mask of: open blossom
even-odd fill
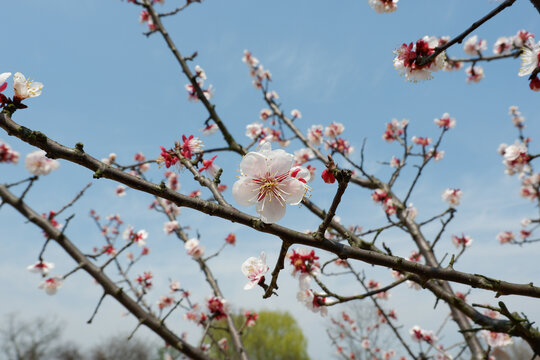
[[[214,134],[219,129],[217,125],[215,124],[209,124],[200,130],[204,136],[208,136]]]
[[[41,95],[41,91],[43,87],[42,83],[30,80],[27,80],[25,76],[19,72],[16,72],[13,76],[14,100],[23,100],[27,98],[34,97]]]
[[[43,276],[47,276],[50,270],[50,269],[54,268],[54,264],[52,263],[41,261],[39,261],[34,264],[27,267],[27,269],[31,272],[35,273],[39,273]]]
[[[57,290],[63,285],[63,278],[59,276],[53,276],[55,277],[51,277],[40,283],[38,287],[45,290],[45,291],[48,295],[52,295],[56,294]]]
[[[452,237],[452,241],[453,243],[457,248],[462,247],[470,247],[473,241],[471,237],[467,235],[463,235],[460,237],[453,235]]]
[[[400,75],[404,75],[406,80],[415,82],[424,80],[428,80],[432,78],[432,72],[436,72],[444,67],[446,56],[444,52],[440,54],[430,62],[422,65],[418,65],[417,60],[420,58],[424,58],[434,53],[435,49],[439,43],[438,39],[435,37],[424,36],[423,38],[416,41],[416,43],[404,44],[395,51],[396,56],[394,59],[394,67],[399,71]]]
[[[483,330],[479,332],[480,336],[485,340],[488,345],[494,348],[496,347],[500,347],[509,345],[513,343],[512,339],[511,338],[509,334],[496,332],[485,330]]]
[[[320,312],[322,316],[326,316],[328,312],[326,305],[324,307],[325,302],[325,298],[315,295],[311,289],[300,290],[297,294],[297,300],[302,303],[310,310],[315,313]]]
[[[266,142],[261,145],[259,152],[251,152],[244,156],[240,164],[240,173],[239,180],[234,183],[232,193],[237,203],[244,206],[256,205],[257,212],[265,223],[273,223],[281,219],[285,214],[287,204],[295,205],[300,203],[308,189],[306,182],[311,175],[307,169],[299,167],[292,167],[294,159],[292,155],[280,149],[272,150],[270,143]]]
[[[319,259],[319,257],[315,255],[314,249],[310,251],[304,248],[299,248],[301,249],[291,251],[293,252],[286,255],[290,259],[290,263],[293,267],[292,276],[295,277],[298,275],[299,281],[299,285],[300,289],[305,289],[309,288],[309,284],[312,276],[316,276],[320,274],[320,264],[315,261]]]
[[[164,233],[168,235],[172,233],[180,228],[178,221],[174,220],[173,221],[165,222],[163,227]]]
[[[148,234],[146,230],[140,230],[137,232],[134,231],[133,227],[129,226],[124,230],[122,237],[123,235],[123,239],[127,241],[131,241],[142,247],[142,246],[146,245],[146,240],[148,236]]]
[[[512,50],[513,46],[513,42],[511,38],[505,37],[499,37],[495,43],[493,49],[493,53],[498,55],[505,54],[509,53],[511,49]]]
[[[506,172],[510,175],[517,173],[521,173],[529,169],[529,165],[530,158],[526,144],[516,141],[516,143],[512,145],[508,146],[501,150],[504,159],[503,164],[507,167]]]
[[[380,13],[389,13],[395,11],[397,8],[397,2],[400,0],[368,0],[369,5],[375,12]]]
[[[522,62],[518,75],[521,76],[526,76],[532,73],[540,64],[540,43],[531,48],[525,47],[522,50],[521,58]]]
[[[308,148],[303,148],[294,152],[295,165],[301,165],[310,160],[314,158],[315,156],[312,150]]]
[[[464,70],[466,71],[467,77],[466,79],[467,83],[476,83],[481,81],[484,77],[484,72],[482,67],[477,65],[473,66],[470,66]]]
[[[200,169],[199,167],[199,172],[201,172],[205,169],[209,177],[213,179],[217,174],[221,168],[215,164],[214,165],[214,161],[217,157],[217,155],[215,155],[209,160],[203,160],[203,165]]]
[[[501,244],[513,242],[515,239],[515,237],[513,233],[509,231],[503,231],[505,232],[500,232],[496,237],[499,241]]]
[[[173,305],[175,301],[173,297],[167,296],[161,296],[159,301],[157,303],[159,309],[163,309],[165,308]]]
[[[343,125],[344,124],[333,122],[329,125],[329,126],[325,128],[324,134],[326,137],[333,138],[333,139],[340,135],[344,130],[345,129]]]
[[[349,145],[349,141],[345,140],[341,138],[336,138],[336,139],[330,142],[326,142],[325,144],[325,148],[328,149],[333,149],[333,150],[346,156],[349,155],[354,152],[354,147]]]
[[[431,148],[425,156],[427,158],[425,159],[432,158],[436,161],[439,161],[443,159],[445,154],[445,151],[441,150],[436,152],[434,148]]]
[[[481,51],[485,51],[487,48],[487,44],[486,40],[478,40],[478,37],[479,36],[475,35],[470,37],[465,41],[464,46],[464,50],[468,55],[475,56],[479,55]]]
[[[38,150],[27,155],[25,161],[25,166],[28,171],[34,175],[38,176],[43,175],[48,175],[52,171],[58,169],[60,163],[56,160],[50,159],[46,157],[46,152],[42,150]]]
[[[6,89],[7,87],[7,80],[11,75],[11,73],[9,72],[5,72],[0,74],[0,93]]]
[[[252,139],[255,139],[260,136],[263,132],[263,125],[259,123],[251,123],[253,124],[248,124],[246,127],[246,136]]]
[[[401,165],[401,161],[397,158],[394,156],[392,156],[392,158],[389,163],[391,167],[398,169]]]
[[[208,79],[207,78],[205,71],[198,65],[196,65],[194,71],[195,69],[195,73],[196,77],[198,77],[204,80]]]
[[[184,143],[181,146],[181,154],[185,157],[189,159],[195,154],[202,152],[203,142],[199,138],[192,135],[191,134],[188,138],[184,135],[182,135],[182,139]]]
[[[312,126],[309,130],[308,128],[307,136],[309,143],[312,145],[318,146],[322,144],[323,138],[323,126],[321,125],[312,125]]]
[[[450,204],[451,208],[452,207],[459,205],[462,194],[462,191],[459,189],[446,189],[442,194],[442,199]]]
[[[270,116],[272,116],[273,112],[269,109],[265,108],[261,110],[259,116],[261,120],[266,121],[267,121]]]
[[[196,87],[192,84],[190,83],[185,85],[185,88],[188,93],[188,100],[194,102],[198,102],[199,100],[199,95],[197,94]],[[206,89],[203,88],[204,84],[203,80],[198,80],[197,83],[198,86],[201,90],[204,96],[207,100],[210,100],[213,96],[214,94],[212,85],[211,85]]]
[[[450,117],[449,113],[444,113],[440,119],[434,119],[434,123],[440,127],[445,129],[449,129],[454,128],[456,123],[455,119]]]
[[[0,140],[0,163],[10,163],[17,164],[19,159],[19,154],[18,152],[13,150],[8,144]]]
[[[198,239],[194,238],[187,240],[185,244],[186,253],[196,259],[200,259],[204,254],[204,247],[200,244]]]
[[[244,50],[244,55],[242,59],[242,61],[246,63],[248,66],[253,67],[251,66],[256,66],[259,64],[259,60],[256,57],[252,56],[251,52],[247,51],[249,50]]]
[[[266,254],[262,251],[259,257],[250,257],[242,264],[241,269],[242,273],[247,276],[250,281],[244,286],[244,290],[249,290],[256,286],[261,280],[264,281],[264,276],[270,268],[266,264]]]
[[[530,33],[524,30],[520,30],[512,37],[513,45],[516,48],[521,48],[525,46],[529,46],[529,47],[534,45],[534,34]]]

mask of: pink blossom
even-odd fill
[[[9,72],[5,72],[0,74],[0,93],[4,91],[7,87],[7,81],[6,81],[11,75],[11,73]]]
[[[258,320],[258,315],[257,313],[247,310],[243,312],[246,319],[246,323],[245,323],[247,327],[251,327],[255,325],[257,320]]]
[[[37,176],[44,175],[48,175],[52,170],[57,170],[60,164],[57,160],[50,159],[46,157],[46,152],[42,150],[37,150],[27,155],[25,161],[25,166],[28,171],[32,174]]]
[[[449,203],[450,207],[454,207],[458,205],[459,205],[462,194],[462,191],[459,189],[446,189],[442,194],[442,199],[447,202]]]
[[[207,125],[201,129],[201,131],[204,136],[208,136],[213,134],[218,131],[219,127],[215,124],[209,124]]]
[[[329,126],[325,128],[324,135],[327,137],[334,139],[341,134],[344,130],[344,126],[340,123],[332,122]]]
[[[391,123],[387,123],[386,129],[382,136],[383,139],[388,142],[392,142],[395,140],[399,139],[404,132],[404,128],[408,125],[408,120],[404,119],[400,122],[396,119],[393,119]]]
[[[486,40],[478,40],[478,37],[479,36],[475,35],[470,37],[465,41],[464,46],[464,50],[467,54],[472,56],[476,56],[480,55],[481,51],[485,51],[487,48],[487,44]]]
[[[293,109],[292,111],[291,109],[291,115],[293,118],[294,119],[298,118],[298,119],[302,118],[302,116],[301,112],[297,109]]]
[[[214,161],[217,157],[217,155],[215,155],[209,160],[203,160],[203,166],[199,168],[199,172],[201,172],[205,169],[209,177],[213,179],[217,174],[221,168],[215,164],[214,165]]]
[[[401,161],[397,158],[394,156],[392,156],[392,159],[390,161],[390,166],[397,169],[398,168],[401,166]]]
[[[226,300],[219,297],[213,296],[211,296],[211,297],[207,299],[207,306],[211,316],[215,319],[217,320],[227,317],[226,313],[228,310],[228,305]]]
[[[312,125],[312,126],[307,132],[307,137],[310,144],[315,146],[319,146],[322,144],[323,138],[323,126],[321,125]]]
[[[443,68],[445,63],[446,56],[444,52],[440,54],[433,60],[427,64],[419,65],[417,62],[418,58],[425,58],[433,53],[439,42],[437,38],[432,36],[424,36],[423,38],[416,41],[416,43],[404,44],[399,48],[395,50],[394,67],[399,71],[400,75],[404,75],[406,80],[414,82],[432,79],[431,74]]]
[[[449,129],[454,128],[456,123],[455,119],[450,117],[449,113],[444,113],[440,119],[434,119],[434,123],[440,127],[445,129]]]
[[[174,220],[173,221],[165,222],[163,227],[164,233],[168,235],[174,232],[180,228],[178,221]]]
[[[264,281],[264,277],[269,268],[266,264],[266,254],[262,251],[258,258],[254,257],[249,258],[242,264],[241,269],[242,273],[250,280],[244,287],[244,290],[249,290],[256,286],[259,282]]]
[[[509,243],[515,241],[515,237],[513,233],[509,231],[503,231],[505,232],[500,232],[496,237],[498,241],[502,244]]]
[[[333,173],[330,169],[327,168],[322,172],[321,177],[325,183],[334,183],[336,179]]]
[[[432,139],[431,138],[423,137],[419,137],[413,136],[412,138],[412,142],[423,147],[425,147],[432,143]]]
[[[300,168],[296,174],[292,174],[293,156],[280,149],[272,150],[270,143],[266,142],[261,145],[260,152],[251,152],[244,156],[240,164],[240,179],[234,183],[232,193],[237,203],[244,206],[256,205],[257,212],[265,223],[273,223],[281,219],[285,214],[287,204],[295,205],[301,202],[305,194],[309,189],[305,183],[309,178],[309,170]],[[291,175],[298,175],[300,172],[305,175],[300,178]]]
[[[310,160],[314,158],[315,156],[312,150],[308,148],[301,148],[303,149],[296,150],[294,153],[295,165],[301,165]]]
[[[120,197],[122,197],[126,195],[126,187],[121,185],[118,185],[115,190],[115,194]]]
[[[505,37],[499,37],[495,43],[493,49],[493,53],[499,55],[504,54],[508,54],[511,50],[513,47],[513,41],[511,38]]]
[[[225,242],[231,245],[235,245],[236,241],[236,237],[234,233],[230,233],[225,239]]]
[[[484,339],[489,346],[494,347],[501,347],[509,345],[513,343],[512,339],[511,338],[508,334],[504,333],[495,332],[486,330],[483,330],[479,332],[480,336]]]
[[[185,244],[186,253],[196,259],[200,259],[204,254],[204,247],[200,244],[198,239],[194,238],[187,240]]]
[[[45,291],[48,295],[52,295],[56,294],[57,290],[62,287],[63,283],[63,278],[59,276],[53,276],[55,277],[51,277],[40,283],[38,287],[45,290]]]
[[[140,230],[136,232],[134,231],[133,227],[129,226],[124,230],[123,234],[123,238],[124,240],[133,242],[142,247],[142,246],[146,245],[146,240],[148,236],[148,234],[146,230]]]
[[[311,289],[300,290],[297,294],[297,300],[302,303],[310,310],[315,313],[320,312],[322,316],[326,316],[328,312],[326,306],[324,306],[325,302],[325,298],[315,295]]]
[[[34,264],[27,267],[27,270],[34,273],[39,273],[43,276],[47,276],[49,272],[53,267],[54,269],[54,264],[52,263],[41,261],[39,261]]]
[[[19,159],[19,153],[15,151],[6,143],[0,140],[0,163],[10,163],[17,164]]]

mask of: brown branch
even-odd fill
[[[278,259],[272,273],[272,278],[269,285],[265,288],[265,292],[263,296],[264,299],[269,298],[272,294],[276,294],[274,290],[278,289],[277,281],[280,271],[284,269],[284,262],[290,245],[287,241],[283,241],[280,251]]]

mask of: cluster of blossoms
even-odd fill
[[[204,145],[202,141],[198,137],[182,135],[182,139],[183,143],[175,142],[175,146],[174,149],[170,149],[168,150],[161,146],[161,152],[160,156],[156,160],[159,165],[165,164],[166,168],[168,168],[178,163],[179,159],[177,155],[176,156],[176,151],[179,151],[182,156],[186,158],[191,159],[195,155],[201,153]]]
[[[394,119],[389,123],[387,123],[385,132],[383,133],[382,138],[386,141],[390,143],[396,140],[400,139],[400,138],[404,133],[405,129],[408,124],[408,120],[404,119],[401,121],[396,120],[398,119]]]
[[[280,130],[267,127],[263,127],[263,124],[255,122],[246,126],[246,136],[254,140],[258,139],[259,143],[268,142],[277,142],[281,147],[286,147],[290,144],[290,140],[283,139],[282,134]]]
[[[286,257],[290,260],[290,264],[293,266],[292,275],[295,278],[298,274],[299,281],[299,285],[300,289],[305,289],[309,288],[309,284],[312,276],[316,276],[320,274],[320,264],[316,260],[320,259],[315,254],[315,250],[310,250],[303,248],[299,248],[301,249],[291,251],[293,253],[288,253]]]
[[[452,242],[455,246],[457,248],[464,247],[462,248],[470,247],[473,241],[471,237],[467,235],[463,235],[463,233],[461,237],[455,236],[457,235],[452,235]]]
[[[426,343],[432,344],[437,341],[437,338],[433,332],[433,331],[424,330],[417,326],[414,326],[414,327],[410,329],[409,333],[414,341],[419,342],[419,343],[423,341],[428,342]]]
[[[42,150],[37,150],[27,155],[25,161],[25,166],[28,171],[32,174],[37,176],[44,175],[48,175],[52,170],[57,170],[60,164],[57,160],[50,159],[46,157],[46,152]]]
[[[241,269],[242,273],[249,279],[249,282],[244,286],[244,290],[248,290],[253,288],[260,283],[264,283],[265,275],[269,269],[266,263],[266,254],[262,251],[259,257],[250,257],[242,264]]]
[[[528,153],[527,143],[519,141],[517,141],[512,145],[501,144],[498,149],[499,153],[503,156],[503,163],[506,167],[505,172],[509,175],[513,175],[517,173],[522,174],[530,171],[530,164],[529,166],[530,157]]]
[[[264,69],[262,65],[260,64],[258,59],[251,54],[248,50],[244,50],[244,54],[242,60],[247,65],[249,66],[250,70],[250,75],[253,79],[253,83],[254,87],[258,89],[263,89],[263,80],[271,81],[272,77],[270,71]],[[273,98],[277,98],[277,95]]]
[[[309,188],[306,184],[310,177],[310,171],[301,167],[293,167],[294,156],[280,149],[272,150],[270,143],[266,142],[261,145],[259,152],[251,152],[245,155],[240,164],[240,179],[233,184],[232,193],[237,203],[244,206],[256,205],[257,212],[262,220],[267,223],[273,223],[281,219],[285,214],[285,204],[295,205],[300,203]]]
[[[136,232],[135,232],[133,227],[131,226],[127,226],[122,235],[123,239],[129,242],[133,242],[142,247],[146,245],[146,240],[148,236],[148,234],[146,230],[140,230]]]
[[[253,327],[256,323],[258,319],[259,314],[248,310],[245,310],[243,314],[246,320],[245,321],[245,326],[248,327]]]
[[[180,229],[180,227],[178,221],[174,220],[173,221],[169,221],[164,223],[164,225],[163,230],[166,235],[169,235],[176,231]]]
[[[349,142],[343,138],[339,137],[345,129],[342,123],[333,122],[325,128],[321,125],[312,125],[307,131],[307,138],[310,145],[315,146],[319,146],[323,144],[323,141],[326,150],[330,149],[334,152],[340,153],[346,156],[350,154],[354,151],[354,147],[350,146]],[[329,138],[326,141],[323,137]]]
[[[404,75],[406,80],[415,82],[424,80],[428,80],[432,78],[432,73],[444,68],[446,55],[443,52],[438,55],[431,61],[425,64],[419,65],[417,60],[423,59],[431,55],[435,52],[435,48],[440,44],[439,38],[426,36],[416,41],[417,43],[403,44],[399,49],[395,50],[394,67],[399,71],[400,75]]]
[[[218,320],[225,318],[227,316],[226,313],[228,310],[228,305],[226,300],[219,297],[213,296],[212,296],[207,299],[207,307],[212,318]]]
[[[19,159],[19,153],[11,148],[7,143],[4,143],[1,139],[0,141],[0,163],[10,163],[17,164]]]
[[[152,282],[153,276],[150,272],[144,272],[143,275],[140,275],[135,278],[135,281],[141,286],[144,291],[149,290],[152,288],[153,284]]]
[[[434,123],[440,127],[446,130],[454,128],[456,124],[456,122],[455,118],[451,118],[449,114],[450,113],[444,113],[440,119],[436,118],[434,119]]]
[[[383,190],[379,189],[376,189],[372,194],[372,198],[375,203],[379,203],[382,205],[383,209],[388,215],[392,215],[396,213],[396,207],[392,198],[388,193]]]
[[[198,87],[206,100],[210,100],[214,94],[213,86],[210,84],[208,88],[204,89],[204,80],[207,80],[206,74],[202,68],[197,64],[195,67],[195,75],[197,87],[192,83],[185,84],[185,88],[188,93],[188,100],[194,102],[198,102],[200,99],[199,95],[197,91]]]
[[[185,245],[186,253],[196,259],[200,259],[204,254],[205,248],[201,245],[200,244],[199,240],[195,238],[192,238],[185,242]]]
[[[399,0],[368,0],[369,5],[375,12],[380,13],[388,13],[393,12],[398,9],[397,8],[397,4]]]
[[[510,231],[503,231],[505,232],[500,232],[496,237],[498,241],[502,244],[509,243],[511,243],[515,241],[515,235]]]
[[[449,203],[450,207],[454,207],[460,204],[461,197],[463,193],[460,189],[450,189],[450,188],[445,190],[442,194],[442,198],[445,202]]]

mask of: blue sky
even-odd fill
[[[456,219],[449,229],[439,255],[453,251],[449,235],[463,232],[471,235],[476,242],[459,264],[459,269],[522,282],[538,280],[534,265],[539,247],[503,248],[494,239],[499,230],[518,229],[521,218],[535,215],[534,206],[518,197],[519,180],[506,176],[496,149],[501,142],[512,143],[516,135],[507,114],[509,105],[518,105],[527,120],[527,133],[534,138],[539,132],[538,94],[530,91],[526,80],[517,76],[519,60],[504,60],[483,65],[486,77],[480,84],[466,84],[464,72],[436,73],[433,80],[415,84],[405,82],[392,67],[393,49],[426,35],[456,35],[499,3],[491,1],[401,1],[396,13],[377,15],[364,0],[331,2],[301,0],[281,2],[207,0],[164,22],[183,55],[199,52],[194,64],[202,66],[215,90],[214,102],[220,115],[240,142],[247,144],[244,125],[258,120],[258,113],[264,105],[260,93],[253,88],[246,65],[241,62],[243,49],[249,49],[273,75],[272,89],[278,92],[286,114],[295,107],[303,111],[299,127],[304,131],[313,124],[343,123],[346,128],[344,135],[357,149],[367,137],[366,164],[370,171],[384,178],[390,172],[380,164],[401,150],[380,140],[386,123],[393,118],[410,119],[409,135],[434,136],[439,133],[432,120],[448,111],[458,122],[442,143],[447,157],[429,168],[411,199],[425,218],[445,208],[439,194],[448,187],[461,188],[465,194]],[[87,151],[98,159],[117,152],[119,162],[131,163],[133,154],[140,151],[152,159],[159,155],[159,145],[170,146],[184,134],[198,134],[207,114],[201,105],[188,102],[184,86],[187,82],[160,36],[143,37],[145,27],[137,22],[139,8],[121,1],[90,0],[41,2],[22,0],[3,3],[5,35],[1,71],[20,72],[45,84],[42,96],[26,101],[30,108],[16,113],[13,119],[70,147],[82,140]],[[150,268],[157,276],[155,300],[169,275],[191,289],[201,301],[209,292],[195,266],[191,267],[182,247],[162,234],[163,219],[146,209],[152,198],[129,190],[125,198],[114,197],[115,184],[108,180],[93,181],[90,172],[62,160],[60,170],[40,180],[26,199],[40,212],[61,208],[87,182],[95,183],[78,206],[68,235],[85,249],[102,244],[86,213],[92,208],[103,214],[120,213],[126,222],[149,231],[153,254],[139,270]],[[57,296],[49,297],[36,289],[38,278],[24,269],[37,258],[42,240],[39,230],[26,225],[19,215],[4,207],[0,213],[0,276],[7,286],[0,298],[2,313],[17,311],[28,317],[52,313],[65,321],[71,339],[90,342],[121,330],[130,331],[135,323],[131,318],[120,318],[121,309],[109,300],[91,326],[85,324],[101,293],[85,274],[71,277]],[[295,315],[309,339],[309,350],[314,359],[325,358],[332,352],[324,334],[324,321],[301,307],[295,300],[297,283],[284,271],[281,277],[280,296],[262,302],[260,291],[243,292],[244,278],[238,269],[243,260],[264,250],[273,264],[279,251],[279,240],[215,218],[210,228],[205,217],[185,208],[179,220],[200,232],[207,250],[217,249],[228,232],[236,232],[240,243],[215,261],[214,267],[229,301],[239,308],[289,309]],[[539,15],[528,2],[521,0],[473,33],[487,40],[489,52],[498,36],[511,36],[522,28],[540,35]],[[433,299],[408,289],[395,290],[389,305],[396,308],[406,330],[416,323],[426,328],[436,328],[443,312],[432,311]],[[356,224],[369,228],[384,222],[384,216],[365,191],[352,190],[338,212],[345,224]],[[281,223],[298,230],[314,229],[319,223],[303,209],[290,208]],[[240,159],[233,154],[218,156],[225,183],[232,185]],[[391,233],[383,240],[404,257],[415,247],[403,234]],[[317,180],[313,183],[312,200],[327,208],[335,189]],[[0,166],[1,182],[11,182],[28,176],[22,164]],[[538,321],[540,312],[531,300],[509,298],[507,303]],[[53,246],[46,257],[57,264],[59,273],[68,272],[74,264]],[[0,137],[24,156],[33,149],[1,133]],[[387,270],[358,264],[376,279],[390,281]],[[187,173],[180,173],[183,194],[198,188]],[[204,140],[207,148],[223,145],[218,134]],[[335,288],[354,293],[348,278],[335,283]],[[476,302],[494,300],[489,293],[473,291]],[[460,45],[449,50],[450,56],[464,56]],[[159,182],[162,171],[154,171],[150,178]],[[181,2],[167,1],[164,10]],[[179,320],[175,325],[180,330],[186,323]],[[299,148],[294,142],[288,151]]]

